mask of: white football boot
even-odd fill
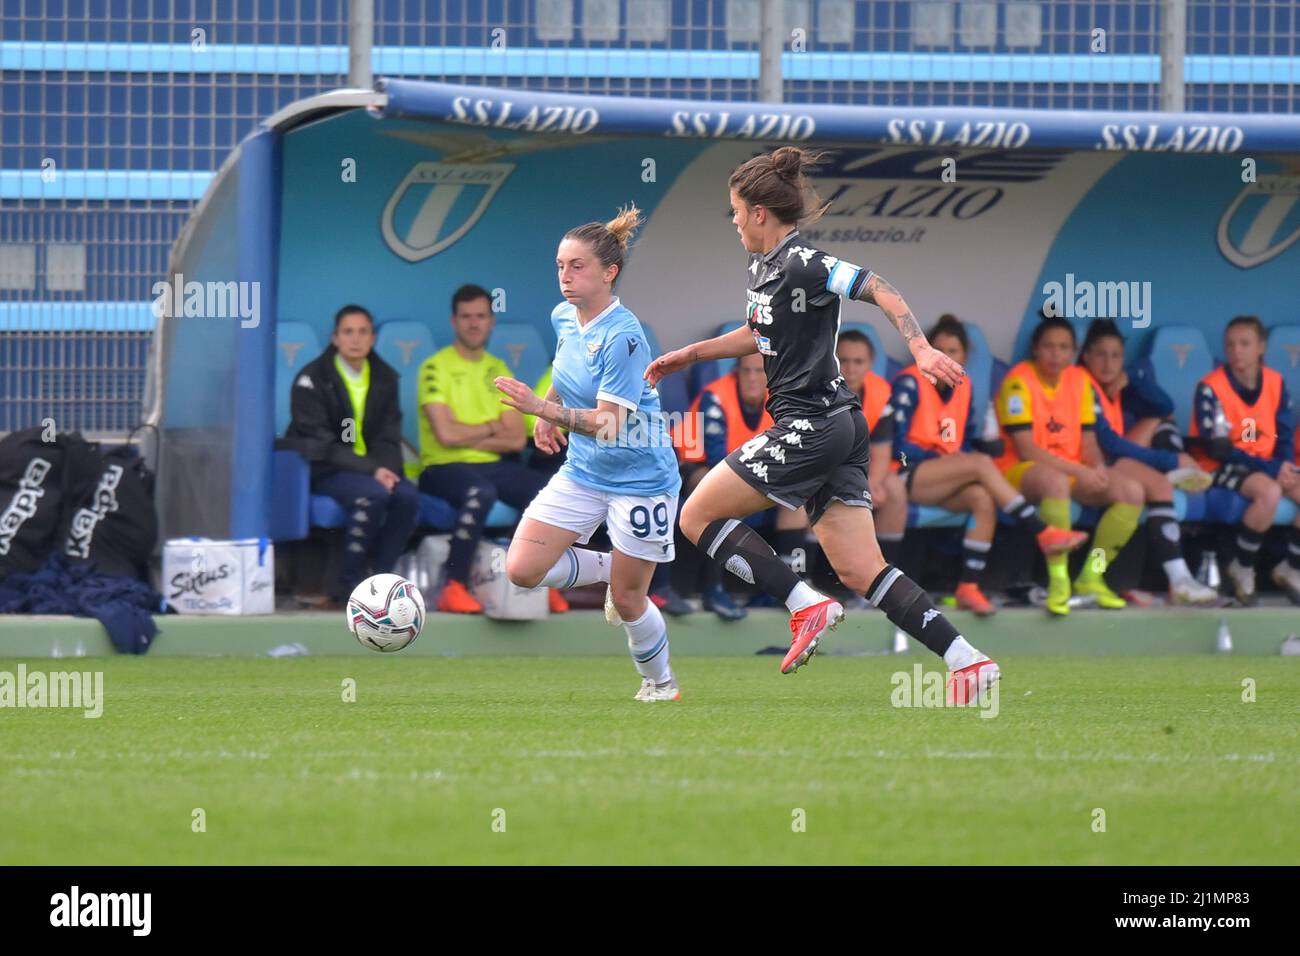
[[[1300,605],[1300,571],[1290,565],[1287,561],[1283,560],[1276,565],[1272,571],[1271,578],[1287,595],[1294,604]]]
[[[1255,568],[1251,567],[1244,567],[1234,558],[1227,567],[1227,577],[1231,585],[1233,593],[1239,603],[1247,606],[1255,604],[1257,600]]]
[[[1205,606],[1217,604],[1220,597],[1218,591],[1190,578],[1169,586],[1169,605]]]
[[[615,606],[612,593],[612,586],[607,585],[607,588],[604,605],[604,613],[607,624],[613,627],[621,627],[624,623],[619,614]]]
[[[680,701],[681,693],[674,677],[662,685],[657,685],[650,677],[644,677],[640,689],[633,699],[641,701]]]

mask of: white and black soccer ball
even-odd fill
[[[402,650],[417,638],[422,628],[426,613],[423,597],[414,584],[397,574],[385,573],[372,576],[358,585],[349,598],[347,609],[347,625],[354,637],[365,647],[381,652],[389,653]]]

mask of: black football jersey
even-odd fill
[[[860,399],[845,387],[835,352],[840,325],[840,297],[855,295],[874,273],[804,244],[797,228],[767,255],[751,254],[748,267],[746,322],[764,358],[769,394],[767,407],[775,422],[792,415],[819,415],[841,405],[860,405]]]

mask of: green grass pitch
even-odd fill
[[[99,720],[68,710],[0,709],[0,863],[106,864],[341,863],[682,863],[1296,864],[1299,857],[1295,806],[1300,787],[1300,667],[1284,658],[1006,658],[998,716],[987,720],[975,710],[893,707],[891,675],[938,659],[821,657],[796,677],[781,677],[777,658],[681,658],[675,663],[686,697],[681,703],[635,703],[638,679],[628,661],[615,658],[407,658],[394,657],[259,659],[77,659],[26,661],[28,668],[104,670],[106,702]],[[344,701],[345,679],[355,680],[356,702]],[[1243,701],[1245,679],[1253,681],[1255,702]]]

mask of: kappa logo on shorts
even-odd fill
[[[785,456],[785,449],[778,444],[771,444],[766,447],[771,458],[772,458],[780,463],[784,464],[786,459]]]
[[[789,445],[802,447],[801,436],[792,432],[785,435],[780,439]]]
[[[765,482],[768,482],[768,464],[755,461],[748,464],[748,466],[755,475]]]
[[[792,421],[789,427],[794,430],[812,432],[814,429],[809,420],[802,419]]]

